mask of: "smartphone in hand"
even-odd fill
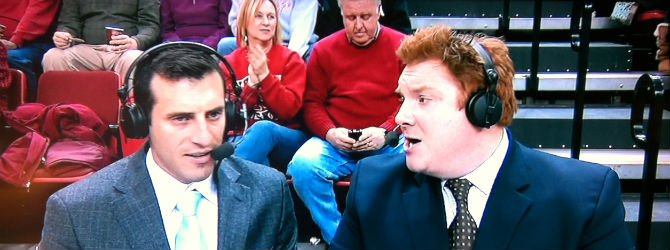
[[[350,129],[348,132],[348,136],[353,139],[357,141],[359,141],[358,140],[362,134],[362,130],[360,129]]]

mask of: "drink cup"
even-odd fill
[[[109,43],[112,39],[112,36],[120,35],[123,34],[124,30],[124,29],[117,26],[107,26],[105,27],[106,33],[106,37],[108,45]]]

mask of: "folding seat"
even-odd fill
[[[109,128],[107,135],[103,136],[104,140],[108,142],[108,147],[115,149],[116,158],[122,157],[121,136],[119,126],[119,109],[120,105],[117,93],[121,80],[117,73],[109,71],[47,71],[40,77],[37,95],[37,102],[46,105],[61,103],[73,103],[84,104],[93,110]],[[6,183],[0,182],[0,230],[0,243],[35,243],[39,241],[44,217],[46,201],[51,194],[75,181],[85,178],[92,173],[84,175],[64,178],[56,177],[32,177],[29,187],[17,187]],[[17,104],[23,102],[23,98],[18,98]]]
[[[121,84],[121,80],[119,75],[112,71],[47,71],[40,76],[37,97],[37,102],[46,105],[62,103],[81,104],[85,105],[92,109],[100,117],[103,122],[109,126],[109,134],[104,137],[110,147],[114,147],[118,158],[122,158],[122,149],[121,136],[119,126],[119,111],[120,105],[117,92]],[[66,183],[85,178],[87,175],[82,176],[62,178],[33,178],[32,183],[49,182],[62,182]]]

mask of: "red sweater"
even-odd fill
[[[268,66],[270,73],[261,83],[260,88],[256,89],[248,87],[248,67],[249,63],[247,58],[248,48],[238,48],[226,57],[232,66],[237,78],[238,82],[244,82],[244,87],[240,97],[247,105],[250,116],[249,126],[255,122],[253,109],[259,101],[259,96],[263,99],[265,104],[276,119],[277,124],[296,129],[301,127],[301,120],[297,115],[303,103],[303,97],[306,81],[305,64],[299,55],[295,52],[281,45],[274,45],[267,55],[268,59]]]
[[[367,47],[361,48],[355,46],[348,42],[343,29],[325,38],[315,45],[307,65],[307,88],[305,93],[304,116],[307,127],[316,135],[324,138],[328,130],[332,128],[341,127],[352,129],[360,129],[370,127],[380,127],[390,131],[395,126],[394,117],[401,103],[395,91],[398,84],[398,79],[404,66],[394,53],[404,38],[404,34],[382,26],[379,37]]]
[[[59,9],[60,4],[60,0],[2,0],[2,4],[0,4],[0,24],[7,26],[4,37],[20,47],[26,42],[30,42],[42,37],[48,41],[50,41],[52,34],[47,34],[50,28],[54,26],[54,21]]]

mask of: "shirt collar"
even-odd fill
[[[489,195],[496,178],[505,158],[509,145],[509,141],[506,129],[503,129],[501,140],[500,140],[498,145],[490,157],[481,164],[481,165],[471,172],[462,177],[468,180],[479,190],[485,194]],[[443,186],[445,181],[443,179]]]
[[[212,202],[215,206],[217,203],[217,193],[216,186],[212,180],[212,175],[201,181],[188,184],[184,184],[173,177],[158,165],[153,158],[151,149],[150,147],[147,153],[145,162],[153,185],[160,209],[162,214],[168,214],[174,209],[180,196],[174,194],[180,194],[186,191],[195,189],[199,191],[207,201]]]

